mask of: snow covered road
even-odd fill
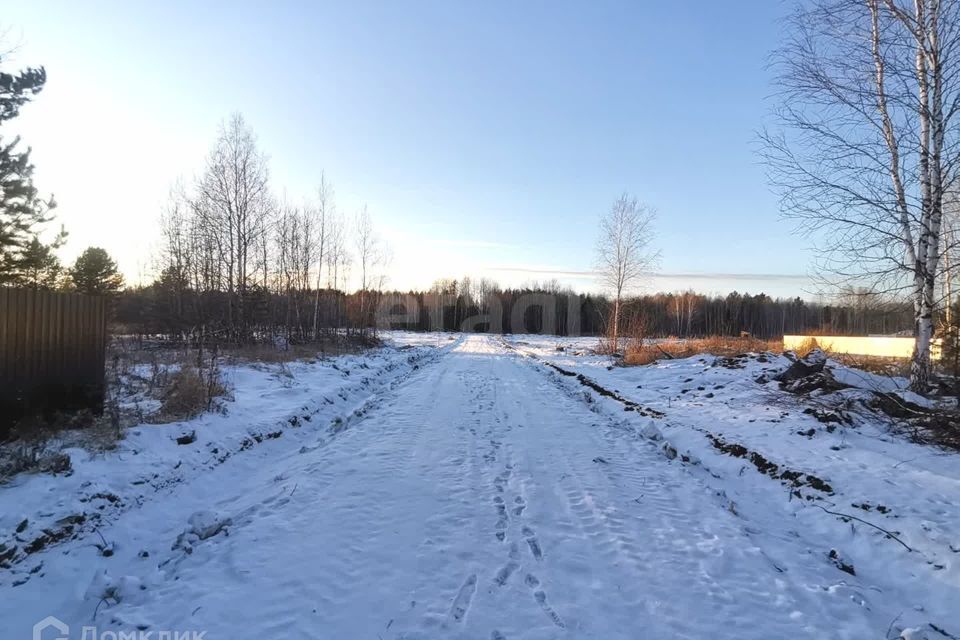
[[[666,458],[656,444],[628,429],[558,383],[542,365],[506,348],[498,337],[472,335],[394,388],[335,437],[257,457],[256,465],[232,459],[168,496],[129,512],[101,533],[118,549],[112,557],[100,557],[94,549],[45,551],[46,576],[6,591],[0,607],[0,638],[27,638],[33,623],[51,613],[70,623],[71,628],[205,630],[207,640],[286,638],[423,638],[524,639],[547,638],[864,638],[876,633],[876,623],[850,603],[777,566],[702,476]],[[192,512],[209,509],[230,521],[223,532],[170,550]],[[95,572],[107,570],[109,584],[123,583],[120,601],[103,603],[93,623],[95,600],[79,598]]]

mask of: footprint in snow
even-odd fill
[[[535,559],[539,561],[542,560],[543,553],[535,534],[533,530],[528,527],[523,527],[522,532],[530,548],[531,552]]]
[[[498,516],[498,520],[496,524],[496,536],[498,540],[503,541],[505,538],[505,531],[508,525],[509,517],[508,519],[506,507],[503,500],[500,496],[496,496],[494,500]]]
[[[511,473],[509,468],[494,478],[494,486],[497,491],[501,493],[504,492],[504,486],[510,478]]]
[[[477,578],[476,574],[471,574],[466,580],[459,590],[453,602],[450,613],[451,617],[454,621],[459,622],[463,620],[469,610],[472,599],[476,591]]]
[[[513,561],[512,560],[498,570],[495,579],[495,583],[500,587],[504,586],[515,571],[519,568],[519,564]]]
[[[525,578],[525,583],[533,592],[534,599],[544,612],[557,627],[561,628],[565,628],[565,624],[561,617],[556,612],[548,603],[545,591],[539,588],[541,585],[539,579],[532,574],[528,574]]]

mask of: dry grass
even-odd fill
[[[280,346],[273,344],[265,343],[237,346],[223,346],[220,350],[221,355],[228,361],[240,363],[283,364],[300,361],[312,361],[322,358],[361,353],[365,349],[379,345],[380,341],[372,335],[359,336],[331,335],[323,337],[320,341],[308,343],[291,343]]]
[[[808,337],[795,348],[794,351],[801,358],[806,356],[815,349],[821,348],[816,339],[812,337]]]
[[[129,399],[119,414],[111,417],[120,432],[124,427],[143,422],[161,423],[188,419],[215,408],[216,399],[227,394],[219,373],[221,363],[249,365],[281,366],[298,361],[313,361],[320,358],[358,352],[379,343],[375,337],[333,334],[318,342],[307,344],[268,342],[246,345],[209,345],[201,352],[185,345],[156,340],[118,339],[111,343],[108,358],[108,397]],[[160,408],[149,412],[130,408],[129,398],[139,398],[147,406],[160,400]]]
[[[72,465],[70,456],[50,446],[48,441],[36,442],[18,442],[3,449],[0,453],[0,485],[21,473],[65,473],[71,471]]]
[[[622,353],[626,354],[639,350],[645,343],[649,335],[649,325],[647,316],[643,312],[634,311],[632,312],[625,312],[621,322],[621,333],[617,341],[613,340],[612,333],[608,327],[608,333],[600,338],[596,352],[610,355]]]
[[[321,349],[314,345],[304,345],[292,344],[283,349],[267,344],[253,344],[249,345],[224,347],[221,352],[224,358],[234,363],[282,364],[299,361],[311,361],[322,357]]]
[[[54,440],[56,430],[51,425],[50,419],[37,416],[28,416],[18,422],[13,431],[11,440],[0,447],[0,484],[20,473],[56,473],[69,471],[71,467],[70,457],[62,452]]]
[[[189,366],[183,366],[172,376],[170,384],[163,396],[160,410],[151,418],[151,422],[165,422],[188,419],[210,410],[214,399],[225,394],[226,390],[216,369],[202,370]]]
[[[783,351],[782,339],[763,340],[751,337],[729,337],[715,336],[701,339],[669,339],[656,343],[646,342],[640,347],[632,346],[627,349],[623,363],[627,365],[646,365],[661,359],[682,358],[704,353],[720,356],[733,356],[748,352],[771,352],[778,353]],[[826,351],[829,357],[846,366],[882,375],[893,376],[909,376],[909,360],[902,359],[837,353]],[[821,348],[815,339],[809,338],[794,350],[801,358],[807,355],[814,349]]]
[[[291,344],[283,348],[268,344],[254,344],[239,346],[227,346],[222,348],[220,352],[226,362],[240,364],[285,364],[293,362],[310,362],[327,357],[337,356],[358,351],[360,349],[353,349],[348,345],[338,345],[330,344],[321,346],[316,344]]]
[[[832,352],[827,349],[823,349],[830,358],[848,367],[857,369],[884,376],[909,376],[909,359]],[[804,357],[816,348],[823,348],[817,342],[815,338],[809,337],[793,350],[798,356]]]
[[[705,353],[709,353],[716,356],[734,356],[749,352],[763,352],[768,351],[777,352],[782,350],[782,340],[762,340],[750,337],[731,337],[716,336],[708,338],[680,340],[675,339],[654,343],[647,342],[640,346],[627,350],[622,363],[629,366],[642,366],[664,359],[683,358]]]

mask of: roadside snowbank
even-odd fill
[[[451,344],[446,335],[390,333],[385,346],[359,355],[280,365],[255,363],[222,367],[223,379],[231,390],[232,400],[222,403],[222,412],[205,414],[186,421],[155,425],[145,424],[128,429],[113,451],[94,452],[81,448],[66,449],[73,466],[68,474],[22,474],[0,487],[0,585],[20,585],[43,571],[42,562],[31,560],[36,553],[66,541],[87,538],[101,547],[109,544],[93,533],[125,512],[170,491],[174,486],[193,480],[239,455],[249,456],[252,449],[287,449],[300,446],[318,447],[361,414],[378,395],[396,384]]]
[[[833,562],[844,575],[838,582],[858,601],[897,622],[891,628],[910,626],[926,629],[930,637],[940,637],[931,624],[956,635],[960,629],[960,503],[960,455],[909,441],[894,419],[870,409],[866,402],[875,392],[895,394],[917,404],[929,402],[910,393],[905,379],[887,378],[827,361],[827,373],[847,389],[796,395],[785,391],[771,378],[791,365],[792,360],[780,354],[752,354],[735,358],[716,358],[708,354],[634,367],[613,367],[611,359],[590,353],[579,338],[574,347],[561,350],[563,338],[524,336],[506,339],[521,351],[568,374],[551,373],[574,394],[586,394],[607,413],[626,417],[627,427],[646,437],[662,438],[665,453],[687,457],[730,502],[730,506],[759,537],[767,537],[767,551],[786,567],[788,555],[782,552],[783,540],[796,540],[806,547],[811,560]],[[630,402],[649,415],[660,411],[664,418],[644,417]]]

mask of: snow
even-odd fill
[[[393,333],[389,345],[366,355],[277,367],[235,367],[228,371],[234,398],[223,415],[206,415],[182,424],[137,427],[114,451],[93,457],[75,450],[71,476],[24,476],[0,490],[0,541],[24,543],[69,515],[84,514],[74,533],[0,570],[2,637],[28,637],[33,624],[53,614],[77,629],[207,631],[207,638],[625,638],[921,638],[960,633],[960,537],[960,467],[955,456],[905,441],[859,412],[852,425],[823,423],[803,411],[806,401],[754,379],[789,364],[784,357],[748,358],[723,367],[708,355],[625,369],[592,352],[590,339]],[[715,444],[716,439],[756,452],[778,468],[815,476],[833,490],[792,486],[744,458],[726,454]],[[912,551],[861,521],[868,521],[898,536]],[[176,445],[175,438],[192,430],[198,437],[191,445]],[[838,380],[852,375],[828,363]],[[861,518],[844,521],[823,509]]]
[[[776,383],[758,384],[756,378],[788,368],[790,359],[771,354],[738,360],[735,368],[728,368],[708,354],[641,367],[614,367],[609,359],[597,355],[572,356],[556,350],[556,339],[523,337],[521,352],[582,375],[625,398],[665,414],[657,430],[671,447],[696,460],[708,483],[729,498],[755,543],[786,569],[799,558],[817,559],[834,550],[855,568],[856,576],[841,576],[833,586],[821,578],[815,584],[831,593],[848,593],[852,602],[861,602],[873,631],[848,637],[883,637],[892,620],[901,613],[893,628],[911,625],[937,636],[928,624],[958,634],[960,617],[955,605],[960,597],[960,509],[955,505],[960,485],[958,455],[913,443],[892,433],[890,422],[856,404],[867,390],[894,393],[913,401],[905,379],[884,377],[829,361],[826,366],[835,379],[854,388],[806,399],[781,391]],[[749,461],[719,452],[710,436],[741,445],[783,468],[814,475],[830,485],[829,494],[802,486],[800,500],[783,484],[759,472]],[[803,410],[845,407],[853,425],[824,423]],[[853,516],[889,530],[915,551],[911,552],[863,522],[839,519],[822,509]],[[623,404],[604,398],[600,404],[609,415],[621,415]],[[571,388],[583,389],[576,379],[560,375],[557,382]],[[639,434],[655,439],[642,421],[634,421]]]

